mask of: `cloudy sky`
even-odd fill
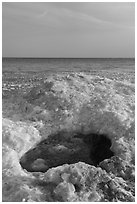
[[[57,3],[18,3],[2,3],[2,53],[3,57],[134,57],[135,37],[135,8],[134,3],[92,3],[80,2],[76,3],[72,2]]]

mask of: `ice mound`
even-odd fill
[[[99,201],[126,201],[133,202],[135,198],[135,185],[134,187],[135,174],[134,170],[135,160],[134,149],[135,151],[134,114],[134,84],[129,80],[113,79],[108,76],[99,76],[83,73],[63,73],[51,75],[47,79],[44,75],[42,80],[39,84],[15,97],[10,95],[3,99],[3,160],[3,201],[10,202],[34,201],[32,202],[59,201],[86,201],[90,202]]]

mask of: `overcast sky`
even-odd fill
[[[134,57],[135,47],[135,7],[134,3],[92,3],[80,2],[76,3],[72,2],[57,3],[15,3],[2,3],[2,43],[3,57]]]

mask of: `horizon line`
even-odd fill
[[[134,59],[135,59],[135,57],[2,57],[2,59],[5,58],[20,58],[24,59],[22,58],[27,59],[36,59],[34,58],[39,59],[99,59],[97,58],[103,59],[107,59],[105,58],[110,59],[126,59],[124,58],[131,59],[129,58]]]

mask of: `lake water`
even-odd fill
[[[35,72],[40,72],[45,71],[50,72],[59,72],[63,71],[64,72],[74,71],[78,71],[107,70],[115,70],[134,71],[135,69],[135,59],[133,58],[3,58],[2,61],[2,68],[3,72],[5,71],[26,72],[30,71]]]

